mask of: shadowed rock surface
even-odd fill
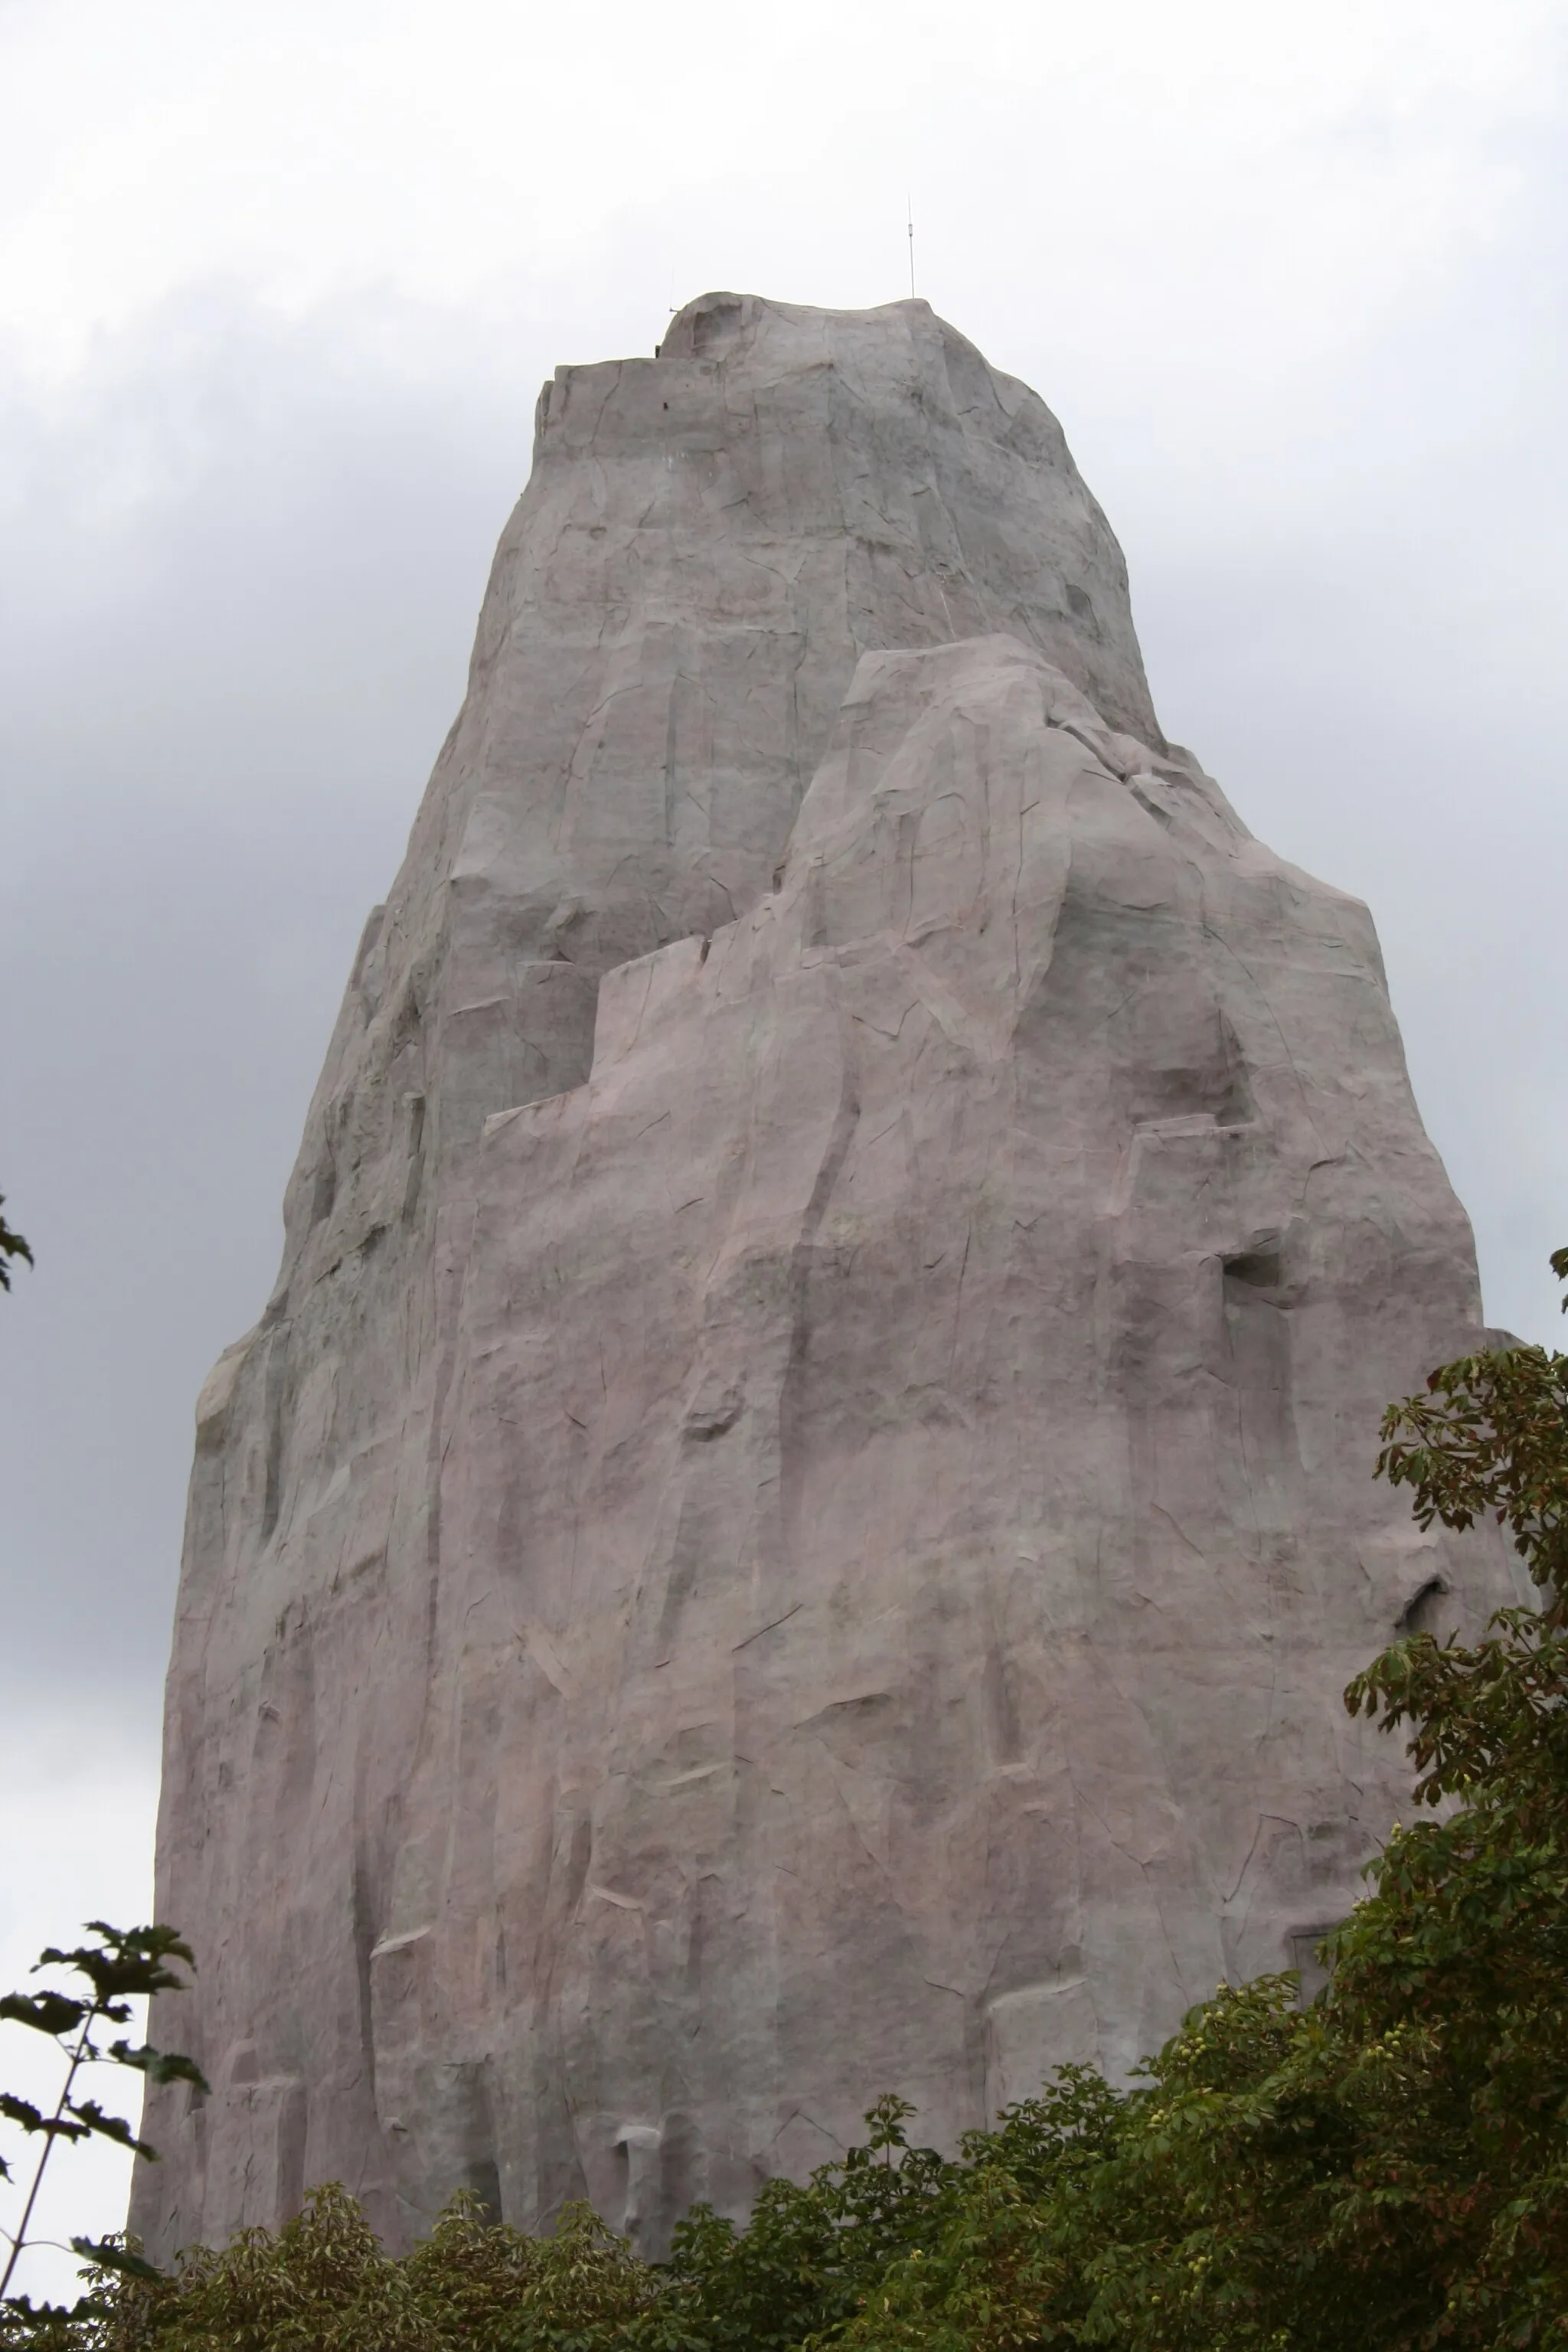
[[[1422,1535],[1370,1471],[1382,1403],[1481,1335],[1469,1229],[1418,1120],[1366,910],[1272,856],[1152,717],[1116,546],[1044,405],[915,302],[838,314],[710,295],[677,319],[658,359],[560,371],[541,398],[532,478],[497,552],[468,687],[389,901],[367,927],[289,1189],[279,1288],[204,1390],[169,1694],[157,1906],[195,1942],[202,1975],[163,2032],[202,2061],[213,2095],[154,2090],[133,2220],[156,2253],[287,2213],[310,2181],[342,2179],[396,2243],[465,2183],[525,2226],[584,2191],[652,2252],[694,2196],[741,2212],[770,2172],[801,2173],[847,2142],[879,2091],[913,2098],[923,2135],[949,2143],[1069,2057],[1125,2068],[1216,1982],[1303,1959],[1409,1790],[1400,1750],[1342,1713],[1340,1687],[1412,1610],[1472,1625],[1510,1587],[1496,1544]]]

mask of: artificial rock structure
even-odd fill
[[[465,2182],[525,2225],[582,2192],[654,2250],[693,2197],[741,2211],[764,2176],[820,2162],[890,2088],[946,2143],[1069,2057],[1124,2067],[1220,1979],[1291,1964],[1340,1913],[1408,1783],[1398,1748],[1343,1716],[1340,1687],[1414,1608],[1473,1622],[1503,1590],[1499,1552],[1417,1535],[1404,1500],[1369,1478],[1379,1407],[1479,1333],[1470,1234],[1413,1105],[1368,915],[1265,850],[1152,712],[1116,544],[1044,405],[916,302],[837,314],[714,295],[682,312],[656,359],[560,370],[540,400],[533,473],[496,557],[462,714],[442,752],[391,898],[367,926],[289,1192],[278,1290],[204,1390],[169,1697],[158,1910],[195,1940],[202,1974],[163,2028],[204,2063],[213,2093],[155,2092],[135,2221],[156,2252],[286,2213],[313,2179],[343,2179],[397,2242]]]

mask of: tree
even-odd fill
[[[9,1225],[4,1215],[0,1213],[0,1289],[9,1290],[11,1286],[11,1261],[21,1261],[32,1265],[33,1255],[29,1245],[23,1236]],[[0,1211],[3,1211],[5,1196],[0,1193]]]
[[[34,1971],[62,1967],[87,1981],[80,1995],[50,1989],[0,1997],[0,2018],[54,2041],[60,2052],[65,2072],[56,2104],[47,2114],[27,2099],[0,2092],[0,2117],[42,2141],[16,2232],[0,2232],[10,2247],[0,2279],[0,2340],[26,2341],[29,2330],[51,2329],[59,2314],[35,2313],[27,2298],[11,2298],[8,2290],[24,2250],[47,2168],[57,2144],[98,2137],[128,2147],[143,2159],[155,2160],[156,2151],[121,2117],[105,2111],[95,2098],[78,2095],[83,2069],[107,2064],[131,2070],[159,2084],[182,2079],[205,2090],[203,2075],[189,2058],[118,2038],[106,2048],[99,2038],[102,2027],[132,2021],[131,2000],[161,1990],[184,1990],[186,1981],[169,1963],[195,1964],[190,1950],[174,1929],[161,1925],[121,1931],[100,1920],[88,1923],[98,1941],[65,1950],[51,1947],[43,1951]],[[97,2268],[155,2277],[153,2267],[115,2242],[100,2243],[73,2237],[72,2247]],[[10,2166],[0,2158],[0,2178],[12,2179]]]
[[[689,2339],[663,2323],[660,2276],[582,2203],[566,2206],[552,2236],[534,2240],[489,2220],[472,2194],[460,2191],[439,2218],[432,2235],[401,2260],[385,2254],[355,2200],[335,2184],[312,2190],[301,2211],[279,2231],[245,2230],[220,2252],[195,2250],[182,2258],[173,2276],[104,2278],[103,2294],[84,2326],[60,2342],[67,2352],[694,2352]]]

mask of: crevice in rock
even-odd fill
[[[1430,1633],[1440,1638],[1441,1604],[1447,1595],[1448,1588],[1442,1577],[1433,1576],[1423,1583],[1407,1602],[1395,1622],[1397,1633],[1405,1637],[1417,1633]]]

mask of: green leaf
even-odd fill
[[[100,2241],[74,2236],[70,2240],[71,2249],[99,2268],[143,2281],[159,2281],[165,2275],[142,2256],[130,2250],[121,2240],[111,2238]]]
[[[74,2031],[89,2013],[89,2005],[52,1991],[46,1991],[34,1995],[13,1993],[0,1998],[0,2021],[14,2021],[54,2038]]]
[[[11,1284],[9,1259],[24,1262],[30,1265],[34,1263],[32,1251],[24,1237],[8,1224],[4,1216],[0,1214],[0,1289],[9,1290]],[[0,1195],[0,1205],[4,1205],[4,1195]]]
[[[51,1947],[41,1955],[38,1966],[68,1966],[86,1975],[93,1986],[99,2012],[117,2019],[130,2013],[117,2005],[138,1996],[186,1988],[186,1980],[167,1965],[177,1958],[194,1970],[195,1961],[189,1947],[174,1929],[163,1924],[121,1930],[100,1919],[86,1923],[103,1941],[66,1950]]]
[[[149,2045],[135,2049],[121,2040],[114,2043],[108,2055],[114,2063],[140,2072],[158,2084],[184,2080],[205,2094],[210,2087],[195,2062],[184,2054],[163,2053]]]
[[[81,2132],[110,2139],[152,2160],[156,2160],[156,2153],[150,2145],[139,2139],[124,2119],[108,2113],[93,2099],[69,2102],[68,2113],[77,2120]]]

